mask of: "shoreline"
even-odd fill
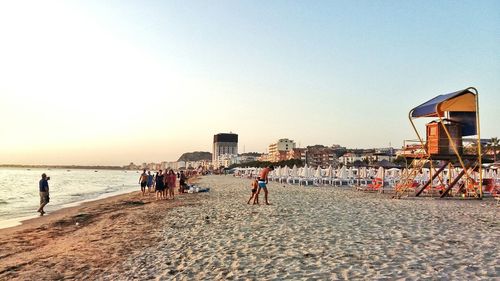
[[[198,182],[199,186],[210,187],[210,193],[176,195],[176,200],[158,201],[152,196],[143,197],[138,191],[85,203],[59,211],[52,216],[34,219],[24,225],[0,230],[0,280],[56,280],[65,279],[88,280],[156,280],[285,280],[307,279],[318,280],[358,279],[383,280],[406,279],[445,279],[490,280],[499,276],[499,234],[498,207],[495,202],[452,200],[395,200],[381,194],[360,192],[349,189],[329,187],[306,188],[269,182],[270,205],[246,205],[250,192],[250,180],[226,176],[204,176]]]
[[[3,250],[0,254],[0,279],[21,280],[80,279],[101,274],[110,269],[120,267],[124,259],[138,251],[150,246],[158,240],[161,234],[158,230],[166,223],[163,218],[172,210],[181,206],[200,204],[200,197],[190,194],[176,194],[175,200],[166,200],[156,201],[154,194],[143,196],[140,191],[136,191],[82,203],[77,206],[67,207],[53,212],[49,215],[25,220],[21,225],[0,229],[0,246]]]
[[[35,219],[46,217],[65,209],[79,206],[85,203],[104,199],[116,196],[118,196],[130,193],[138,192],[140,191],[125,190],[121,190],[123,191],[118,191],[106,193],[103,193],[94,198],[83,199],[81,200],[53,206],[52,207],[57,208],[47,213],[43,216],[39,216],[35,209],[32,215],[28,215],[17,217],[10,218],[6,219],[0,219],[0,230],[4,229],[23,225],[24,222]]]

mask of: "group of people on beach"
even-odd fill
[[[265,199],[265,203],[266,205],[270,205],[270,204],[268,200],[268,188],[267,190],[268,178],[269,172],[274,170],[274,166],[270,165],[262,170],[260,174],[257,178],[253,180],[251,184],[252,188],[252,192],[251,196],[247,202],[249,205],[253,198],[253,204],[259,204],[259,195],[262,189],[264,191]]]
[[[156,199],[161,200],[174,199],[174,190],[176,186],[176,179],[179,178],[179,188],[178,192],[182,193],[186,192],[186,185],[187,177],[183,170],[176,174],[172,169],[164,171],[160,170],[153,176],[149,170],[147,173],[145,168],[139,179],[139,183],[141,187],[142,196],[146,196],[146,186],[148,189],[148,194],[154,190],[156,194]],[[37,211],[42,217],[45,213],[44,208],[50,201],[49,192],[49,186],[48,181],[51,179],[44,173],[43,173],[39,182],[39,188],[40,204]]]
[[[184,193],[185,191],[187,177],[183,170],[176,174],[172,169],[164,171],[160,170],[154,175],[151,174],[151,171],[147,171],[147,173],[145,168],[140,176],[139,181],[141,188],[142,195],[145,196],[146,194],[146,186],[149,195],[153,190],[156,194],[156,200],[163,200],[174,199],[174,190],[176,186],[176,181],[179,177],[179,186],[178,193]]]

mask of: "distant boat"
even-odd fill
[[[96,169],[94,172],[98,172]]]
[[[27,170],[29,171],[32,170],[28,168]]]
[[[66,170],[69,172],[70,172],[70,170]]]

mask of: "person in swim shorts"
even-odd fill
[[[274,166],[270,164],[270,166],[263,169],[260,174],[258,178],[258,185],[259,187],[257,192],[254,198],[254,203],[252,204],[258,204],[258,198],[261,191],[262,190],[264,190],[265,198],[265,204],[267,205],[271,205],[268,201],[268,192],[267,188],[268,180],[268,175],[270,171],[274,170]]]
[[[251,200],[253,199],[257,192],[258,188],[258,180],[256,179],[254,180],[253,180],[251,184],[252,188],[252,192],[251,196],[248,201],[247,204],[250,204]],[[257,199],[257,203],[258,205],[258,201]]]
[[[141,187],[141,191],[143,196],[145,196],[145,193],[147,182],[148,177],[146,173],[146,169],[144,169],[142,174],[141,175],[139,179],[139,183]]]

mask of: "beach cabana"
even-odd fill
[[[396,186],[396,191],[399,196],[412,187],[415,178],[420,170],[426,165],[430,165],[432,171],[427,180],[414,195],[419,196],[426,188],[430,187],[435,179],[447,168],[455,166],[461,167],[462,171],[451,181],[445,190],[441,193],[441,197],[446,197],[455,185],[462,183],[458,189],[459,193],[473,196],[477,198],[482,198],[482,184],[481,155],[478,96],[478,92],[473,86],[465,89],[451,93],[437,96],[410,110],[408,117],[418,139],[415,144],[405,146],[411,147],[411,151],[403,155],[411,161],[408,175]],[[422,118],[435,118],[430,122],[426,124],[426,139],[419,133],[414,120]],[[464,146],[463,138],[476,136],[469,147]],[[434,171],[433,162],[440,160],[442,165]],[[473,177],[476,170],[478,174],[476,181]],[[462,177],[466,180],[461,181]]]

